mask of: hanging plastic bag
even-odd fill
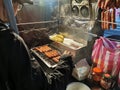
[[[106,38],[102,37],[100,37],[100,38],[96,40],[94,46],[93,45],[92,58],[93,62],[97,64],[97,67],[101,68],[104,73],[106,73],[106,72],[112,75],[113,76],[117,76],[119,74],[120,68],[120,42],[114,41],[112,41]]]

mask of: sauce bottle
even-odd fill
[[[110,74],[106,73],[107,74],[103,74],[103,75],[100,82],[101,87],[102,87],[107,90],[111,87],[112,81],[112,76]]]
[[[102,70],[100,68],[96,67],[93,68],[93,74],[92,72],[93,77],[92,75],[94,81],[99,83],[101,79],[102,75]]]

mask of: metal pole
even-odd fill
[[[11,29],[13,29],[15,33],[19,34],[18,29],[16,23],[16,19],[15,19],[13,7],[12,2],[11,0],[3,0],[6,10],[8,17]]]

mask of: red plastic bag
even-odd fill
[[[113,76],[117,76],[119,74],[120,68],[120,42],[112,41],[106,38],[102,37],[101,36],[98,40],[97,38],[94,44],[92,54],[92,58],[93,62],[97,64],[97,67],[101,68],[103,72],[107,72],[111,74]]]

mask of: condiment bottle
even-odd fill
[[[109,74],[107,73],[102,75],[104,76],[102,77],[100,83],[101,87],[102,87],[107,90],[111,87],[112,81],[112,76]]]
[[[96,67],[93,68],[93,73],[92,74],[93,76],[92,77],[95,82],[100,82],[102,75],[102,70],[100,68]]]

